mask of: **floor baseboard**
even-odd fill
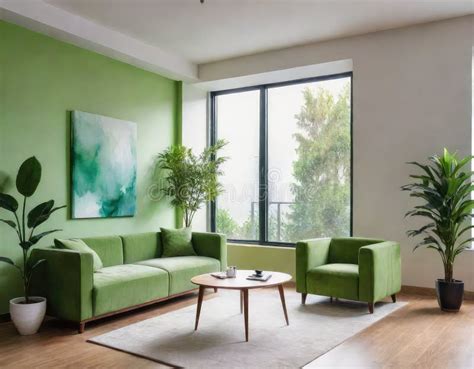
[[[427,296],[434,297],[436,296],[436,292],[435,288],[431,288],[414,286],[403,285],[401,291],[402,293],[409,294]],[[474,300],[474,292],[472,291],[464,291],[464,299],[467,300]]]

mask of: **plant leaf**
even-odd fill
[[[15,212],[18,208],[18,203],[16,199],[12,196],[7,194],[1,193],[0,194],[0,207],[12,212]]]
[[[29,241],[22,241],[24,242],[20,242],[20,246],[25,250],[28,250],[32,245],[33,244]]]
[[[10,220],[0,219],[0,223],[1,222],[8,224],[11,227],[15,229],[16,229],[17,226],[15,222]]]
[[[410,230],[406,232],[409,237],[413,237],[421,234],[422,233],[427,233],[426,230],[435,227],[435,223],[430,223],[422,227],[417,230]]]
[[[42,173],[41,165],[38,160],[34,157],[30,157],[22,163],[19,169],[16,179],[16,186],[19,193],[26,197],[32,196],[36,190],[41,179],[41,171]]]
[[[30,268],[30,272],[31,272],[37,267],[41,264],[47,260],[45,259],[42,259],[38,260],[34,263],[36,264],[31,265]]]
[[[1,257],[0,255],[0,261],[3,262],[10,264],[13,266],[15,266],[14,262],[9,258],[5,257]]]
[[[61,229],[53,229],[55,230],[46,231],[33,236],[29,239],[29,241],[31,244],[32,245],[36,244],[41,238],[55,232],[61,231]]]
[[[49,200],[38,205],[31,210],[28,214],[27,220],[27,224],[29,228],[32,228],[39,225],[35,223],[42,217],[49,214],[54,205],[54,200]]]

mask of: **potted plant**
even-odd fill
[[[227,158],[217,156],[218,152],[227,144],[222,140],[218,140],[215,145],[206,147],[200,155],[195,155],[190,148],[180,145],[173,145],[158,155],[158,166],[163,170],[167,171],[165,179],[167,184],[160,190],[166,195],[172,198],[171,203],[183,212],[184,223],[185,227],[190,227],[192,223],[194,215],[206,202],[215,200],[219,194],[223,191],[222,186],[218,180],[218,176],[222,174],[221,167]]]
[[[423,238],[414,248],[424,247],[436,250],[441,257],[444,267],[444,279],[436,280],[436,289],[439,306],[444,311],[459,311],[462,303],[464,291],[464,283],[453,278],[453,270],[455,258],[469,247],[474,238],[470,237],[473,226],[471,222],[474,200],[470,199],[473,191],[472,174],[470,168],[464,169],[471,161],[471,156],[458,160],[457,156],[444,149],[443,156],[431,156],[429,165],[424,165],[417,162],[408,163],[416,166],[422,170],[422,174],[409,176],[417,181],[402,187],[402,190],[410,192],[410,196],[423,200],[423,204],[414,207],[406,216],[417,216],[427,218],[429,222],[418,229],[407,231],[409,237],[422,236]]]
[[[13,219],[0,219],[0,221],[14,230],[17,235],[22,253],[22,260],[21,267],[8,257],[0,257],[0,261],[7,263],[19,270],[23,280],[23,296],[10,300],[10,315],[13,322],[20,334],[27,335],[36,333],[44,318],[46,310],[46,297],[30,296],[29,291],[30,283],[34,270],[45,260],[39,260],[32,264],[29,258],[31,248],[45,236],[59,230],[57,229],[36,233],[38,227],[49,219],[51,214],[65,206],[54,207],[54,201],[50,200],[37,205],[26,214],[27,201],[35,192],[41,179],[41,165],[35,157],[30,157],[20,166],[16,179],[16,187],[19,194],[23,196],[21,210],[17,200],[12,196],[5,193],[0,193],[0,207],[11,213]]]

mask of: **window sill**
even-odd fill
[[[293,250],[295,249],[295,245],[287,244],[274,244],[270,243],[266,244],[254,243],[242,242],[228,241],[227,244],[229,246],[237,246],[258,248],[267,249],[289,249]]]

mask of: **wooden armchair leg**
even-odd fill
[[[396,294],[392,294],[391,296],[393,304],[394,303],[396,302]]]
[[[80,322],[78,328],[78,333],[81,334],[84,332],[85,328],[85,322]]]
[[[372,315],[374,312],[374,303],[370,303],[369,301],[368,306],[369,311]]]
[[[307,293],[302,293],[301,296],[301,301],[302,305],[305,305],[306,301]]]
[[[214,288],[214,293],[217,293],[218,291],[218,289],[216,288]]]
[[[330,303],[334,302],[333,301],[333,297],[331,295],[330,297]]]

